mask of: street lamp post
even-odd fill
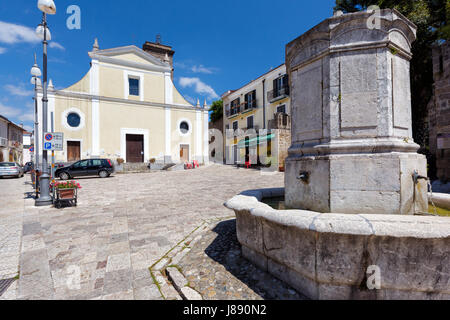
[[[41,71],[37,64],[36,53],[35,55],[35,62],[31,70],[32,80],[31,78],[31,83],[34,84],[34,104],[35,108],[34,113],[34,121],[35,119],[34,128],[34,155],[35,153],[34,166],[35,178],[36,200],[38,197],[38,188],[39,184],[37,179],[38,179],[36,174],[39,167],[39,125],[38,110],[37,91],[37,87],[41,85],[41,81],[39,77],[41,76]]]
[[[48,14],[56,14],[56,8],[53,0],[38,0],[38,7],[43,13],[43,22],[37,27],[36,31],[38,35],[43,41],[43,81],[42,85],[43,89],[42,107],[43,111],[42,128],[42,136],[44,136],[48,129],[48,109],[47,86],[47,48],[48,40],[51,40],[50,32],[47,25],[46,16]],[[52,204],[52,199],[50,195],[50,180],[48,164],[48,156],[47,151],[43,147],[42,174],[40,177],[40,196],[35,203],[36,206],[46,206]]]

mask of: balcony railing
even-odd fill
[[[254,101],[245,102],[242,104],[243,110],[243,112],[249,111],[257,108],[257,102],[256,100],[252,100]]]
[[[268,99],[270,103],[274,102],[275,101],[283,99],[289,96],[290,92],[289,87],[287,86],[275,90],[269,91],[268,94]]]
[[[229,118],[237,115],[241,113],[250,111],[257,108],[257,102],[258,101],[254,100],[249,102],[244,102],[239,105],[235,107],[230,108],[226,110],[226,116]]]

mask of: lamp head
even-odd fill
[[[37,60],[36,55],[35,53],[35,61],[33,66],[31,70],[31,75],[34,77],[40,77],[41,75],[41,71],[38,66],[37,64]]]
[[[40,86],[42,86],[42,83],[40,78],[38,77],[33,76],[30,81],[32,85],[35,85],[39,87]]]
[[[55,4],[53,0],[38,0],[38,8],[43,12],[47,14],[53,15],[56,14],[56,8]]]
[[[36,29],[36,34],[40,40],[44,40],[44,27],[41,23]],[[49,28],[45,28],[46,38],[47,41],[50,41],[51,39],[51,34]]]

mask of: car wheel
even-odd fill
[[[101,178],[107,178],[109,175],[110,174],[106,171],[103,170],[99,172],[100,179]]]
[[[70,178],[68,174],[64,172],[60,174],[59,177],[61,180],[68,180]]]

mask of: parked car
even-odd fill
[[[24,173],[27,173],[32,171],[34,166],[33,162],[27,162],[24,167]]]
[[[24,176],[24,171],[22,167],[18,164],[14,162],[4,162],[0,163],[0,177],[15,177],[20,178]]]
[[[72,178],[90,176],[98,176],[101,178],[106,178],[110,176],[114,171],[114,167],[112,163],[109,159],[90,159],[86,160],[83,160],[76,162],[71,165],[61,168],[57,169],[54,175],[62,180],[67,180]]]

